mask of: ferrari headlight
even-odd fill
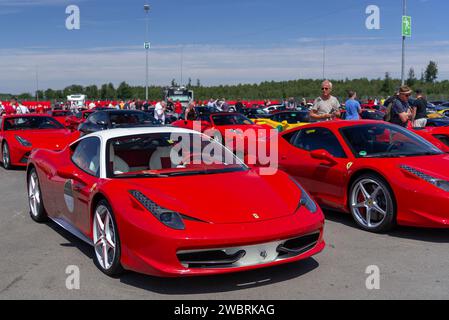
[[[22,145],[26,147],[30,147],[33,145],[30,142],[23,138],[17,135],[15,135],[16,140]]]
[[[401,165],[400,167],[410,173],[426,181],[443,190],[447,192],[449,192],[449,181],[448,181],[431,176],[420,171],[414,168],[410,167],[406,165]]]
[[[130,190],[129,193],[140,203],[161,222],[165,225],[173,229],[180,230],[184,230],[185,226],[181,216],[179,213],[163,208],[158,205],[140,192],[135,190]]]
[[[300,189],[301,193],[300,204],[304,206],[312,213],[316,213],[318,208],[317,206],[313,200],[304,189],[296,180],[291,177],[290,178],[297,186]]]

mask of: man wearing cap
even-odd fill
[[[390,122],[401,126],[406,127],[409,120],[412,119],[412,114],[409,103],[409,99],[413,91],[407,86],[400,86],[398,94],[399,92],[398,99],[394,100],[391,111],[391,118]]]

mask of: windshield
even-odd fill
[[[230,114],[228,115],[214,115],[213,114],[212,119],[215,125],[219,126],[230,125],[249,125],[254,124],[251,120],[240,114]]]
[[[43,129],[63,129],[64,127],[57,121],[50,117],[33,117],[18,117],[5,119],[4,128],[5,131],[16,130],[22,130]]]
[[[117,126],[131,124],[153,124],[155,123],[155,119],[150,115],[146,113],[142,112],[127,112],[125,113],[111,113],[110,118],[110,119],[112,126]]]
[[[371,124],[367,125],[361,125],[342,128],[339,130],[351,149],[355,157],[360,158],[388,158],[439,154],[443,153],[429,142],[417,135],[399,126],[384,124]]]
[[[247,166],[225,147],[208,136],[198,133],[154,133],[148,134],[122,137],[109,140],[107,145],[108,155],[107,164],[109,178],[130,178],[153,177],[160,178],[174,176],[212,174],[247,170]]]

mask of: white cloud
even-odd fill
[[[145,51],[139,47],[112,47],[69,50],[65,49],[30,48],[26,49],[0,49],[0,85],[1,91],[16,93],[35,90],[35,79],[36,65],[39,70],[40,88],[50,88],[60,89],[71,84],[80,84],[85,85],[112,82],[116,84],[124,80],[133,85],[143,85],[145,80]],[[251,83],[264,81],[322,77],[322,44],[303,45],[296,47],[262,48],[197,45],[184,46],[184,64],[183,71],[184,81],[190,77],[194,83],[198,77],[204,85]],[[383,77],[385,72],[389,72],[395,77],[399,77],[401,62],[401,44],[353,44],[341,42],[329,44],[326,49],[326,77],[339,79],[364,77],[373,78]],[[181,46],[153,47],[150,52],[150,84],[167,85],[174,78],[179,80],[180,76]],[[449,49],[444,43],[429,43],[408,45],[406,64],[407,68],[413,66],[418,76],[430,60],[438,61],[440,74],[439,78],[449,78],[449,62],[446,62]]]

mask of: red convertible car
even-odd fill
[[[27,178],[30,214],[35,221],[41,222],[49,218],[64,228],[93,246],[94,260],[101,271],[108,275],[117,275],[124,269],[157,276],[198,275],[226,273],[282,264],[303,259],[318,253],[324,248],[323,233],[324,215],[298,182],[282,172],[272,175],[261,175],[258,168],[250,169],[214,139],[195,131],[168,127],[105,130],[86,135],[62,151],[36,150],[31,155],[27,170]],[[198,139],[201,149],[192,147]]]
[[[291,175],[304,186],[321,206],[344,212],[350,212],[358,225],[363,229],[375,232],[383,232],[393,227],[396,223],[401,225],[444,228],[449,228],[449,156],[421,137],[404,128],[384,122],[364,120],[360,121],[334,121],[311,124],[282,133],[279,139],[279,167]]]
[[[0,118],[0,142],[3,165],[5,169],[10,169],[14,166],[19,166],[26,167],[28,158],[32,150],[39,148],[54,150],[61,150],[79,137],[79,132],[72,132],[66,128],[57,121],[51,117],[43,115],[8,115]]]

